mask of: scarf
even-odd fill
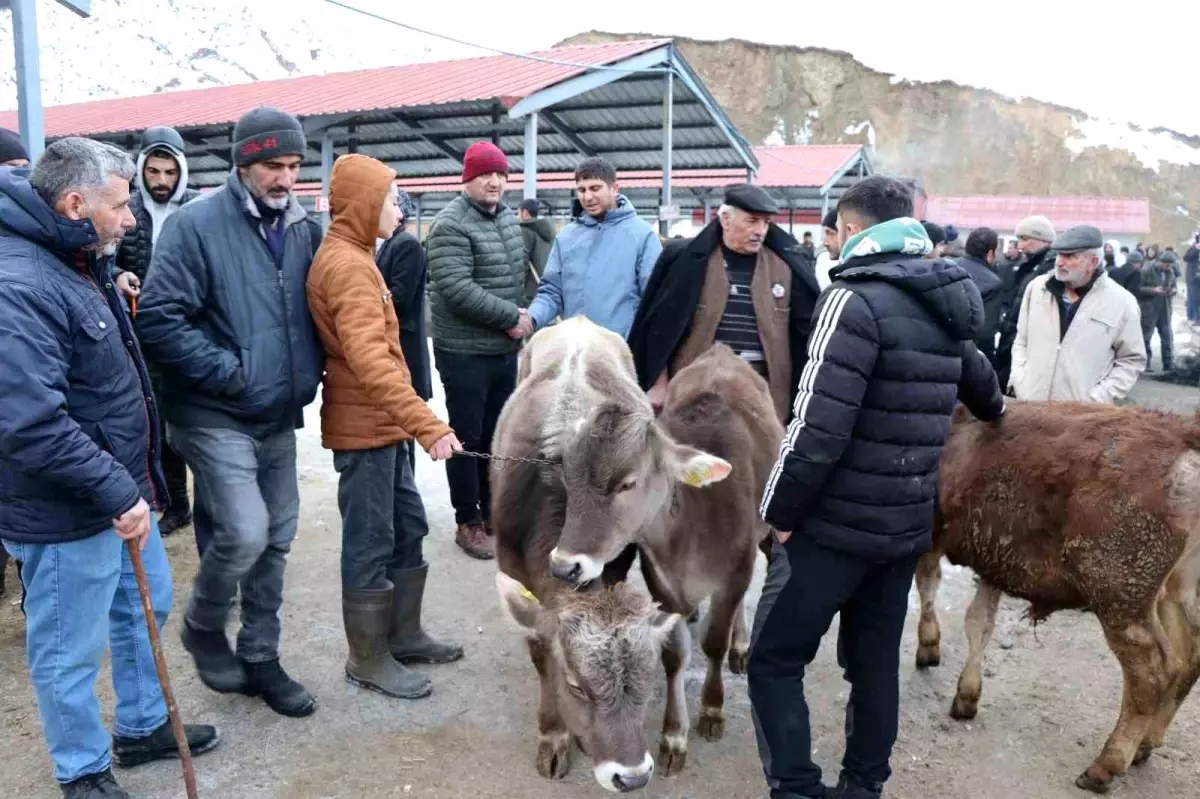
[[[933,250],[933,245],[920,221],[910,217],[901,217],[875,225],[852,236],[846,243],[841,252],[840,262],[844,263],[851,258],[891,252],[923,256],[929,254]]]

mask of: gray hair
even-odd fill
[[[124,151],[110,144],[80,137],[68,137],[51,143],[38,160],[29,177],[30,182],[46,202],[53,206],[67,193],[76,192],[86,195],[105,188],[111,176],[117,176],[126,181],[131,181],[135,174],[135,165],[131,157]]]
[[[725,216],[734,217],[740,209],[735,206],[727,204],[722,204],[718,210],[718,216]]]

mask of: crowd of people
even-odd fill
[[[431,693],[431,680],[408,666],[463,658],[463,645],[431,635],[422,624],[428,521],[414,475],[416,445],[446,466],[458,548],[474,559],[492,559],[487,460],[498,417],[516,384],[521,342],[559,320],[581,314],[626,338],[648,403],[660,410],[672,377],[716,343],[726,344],[763,378],[787,433],[761,509],[775,531],[766,588],[755,620],[748,678],[760,751],[772,797],[870,799],[881,792],[897,732],[899,645],[917,553],[929,549],[938,457],[956,397],[984,421],[1002,418],[1005,394],[1021,399],[1115,402],[1125,397],[1148,361],[1151,336],[1159,332],[1164,368],[1171,367],[1170,313],[1179,275],[1174,251],[1118,253],[1089,225],[1058,233],[1044,216],[1022,220],[1006,253],[993,229],[975,228],[959,247],[957,230],[913,219],[913,196],[905,182],[869,177],[849,189],[823,221],[822,252],[807,233],[800,242],[773,222],[780,209],[767,191],[750,184],[729,186],[716,216],[690,240],[663,241],[620,191],[617,170],[604,158],[586,158],[575,170],[577,199],[560,233],[535,200],[507,207],[508,161],[495,144],[477,141],[463,154],[462,193],[437,215],[422,243],[406,227],[413,208],[391,167],[361,154],[340,157],[330,177],[328,229],[307,214],[292,192],[307,145],[301,122],[287,112],[261,106],[234,126],[229,179],[205,195],[188,188],[184,140],[169,126],[147,128],[135,158],[110,144],[74,137],[53,142],[31,168],[16,136],[0,132],[0,539],[20,568],[30,673],[56,779],[73,799],[126,796],[110,770],[178,755],[153,662],[126,542],[140,547],[158,625],[165,625],[174,592],[162,537],[192,525],[201,559],[179,628],[202,683],[213,691],[258,697],[281,716],[314,714],[318,699],[283,668],[279,654],[284,573],[299,517],[295,430],[321,390],[321,438],[338,475],[346,681],[390,697],[416,699]],[[835,613],[843,614],[839,646],[852,686],[847,750],[837,788],[827,789],[811,760],[803,675]],[[93,689],[106,642],[111,649],[117,712],[112,736],[104,728]],[[220,741],[213,725],[187,725],[190,750],[204,754]],[[449,418],[435,416],[429,338]],[[1190,319],[1197,247],[1185,254]],[[227,633],[234,599],[241,608],[234,643]]]

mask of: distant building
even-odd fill
[[[1024,196],[942,196],[928,196],[923,218],[943,225],[952,224],[958,227],[962,240],[976,227],[993,228],[1002,238],[1002,249],[1013,235],[1016,225],[1025,217],[1036,214],[1047,216],[1058,232],[1084,223],[1100,229],[1106,241],[1114,239],[1131,249],[1139,242],[1144,240],[1151,229],[1149,200],[1145,198],[1121,198],[1084,196],[1048,197]]]

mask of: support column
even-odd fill
[[[10,5],[12,11],[19,128],[22,141],[32,162],[36,161],[44,149],[44,125],[40,79],[39,54],[36,14],[36,0],[11,0]]]
[[[823,197],[821,216],[822,224],[826,215],[828,214],[829,206],[829,197],[827,193]]]
[[[711,219],[711,199],[706,195],[703,204],[703,221],[702,226],[707,226]]]
[[[322,213],[322,223],[326,229],[330,223],[329,202],[330,179],[334,158],[334,143],[332,132],[327,131],[322,135],[321,146],[321,165],[322,195],[324,206]]]
[[[527,118],[524,137],[524,199],[536,199],[537,193],[537,164],[538,126],[539,116],[537,112],[531,112]]]
[[[794,238],[794,206],[789,208],[789,235],[792,235]]]
[[[662,172],[663,180],[661,203],[664,207],[672,205],[672,160],[673,138],[673,107],[674,73],[669,71],[666,75],[664,103],[663,158]],[[662,218],[660,213],[660,232],[664,237],[669,235],[671,220]]]

